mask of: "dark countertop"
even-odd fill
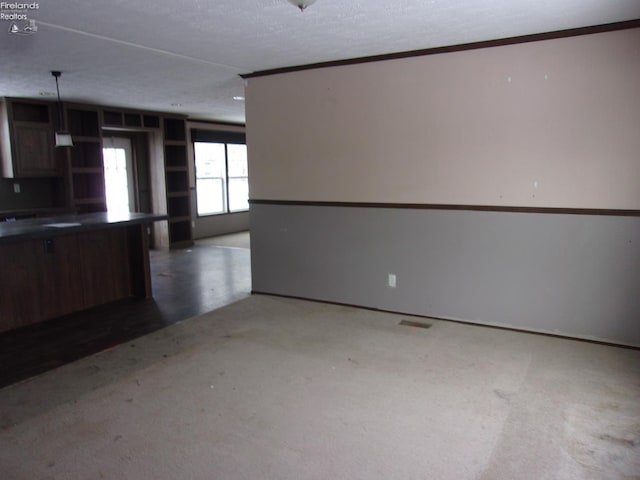
[[[7,218],[10,219],[14,219],[38,217],[58,215],[65,215],[78,213],[77,211],[71,208],[61,207],[39,208],[35,207],[34,208],[18,209],[0,210],[0,218],[3,219]]]
[[[148,223],[168,219],[167,215],[140,213],[112,213],[102,212],[96,213],[73,215],[60,215],[27,219],[12,221],[0,222],[0,243],[4,243],[50,237],[69,233],[119,227],[128,225]]]

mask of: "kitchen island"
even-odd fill
[[[152,222],[166,220],[166,215],[135,213],[92,213],[80,215],[65,215],[0,223],[0,332],[54,318],[83,309],[133,296],[147,298],[152,296],[149,262],[147,226]]]

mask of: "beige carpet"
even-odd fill
[[[246,232],[241,232],[199,239],[195,242],[198,245],[218,246],[223,247],[241,248],[250,249],[250,234],[247,230]]]
[[[423,479],[631,479],[640,476],[640,351],[432,320],[428,329],[397,325],[404,316],[296,300],[256,295],[220,310],[191,320],[0,391],[0,478],[5,479]]]

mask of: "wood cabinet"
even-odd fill
[[[148,248],[147,224],[165,217],[151,214],[124,214],[117,218],[113,218],[104,213],[55,217],[53,223],[64,222],[77,227],[53,228],[46,226],[52,219],[21,220],[0,226],[0,283],[3,287],[0,291],[0,332],[54,318],[98,305],[130,297],[150,298],[152,294]]]
[[[55,106],[44,102],[12,99],[3,99],[0,103],[0,154],[2,158],[2,176],[6,178],[35,177],[42,177],[59,176],[61,172],[54,151],[54,129],[52,117]]]

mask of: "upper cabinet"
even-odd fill
[[[51,104],[29,100],[3,99],[0,102],[0,151],[2,167],[2,176],[6,178],[56,176],[60,174],[54,151],[54,140],[53,113]]]

